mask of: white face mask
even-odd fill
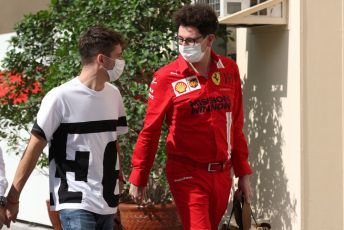
[[[125,65],[125,61],[122,59],[113,59],[109,57],[105,56],[111,60],[115,61],[115,67],[114,65],[113,69],[109,70],[106,69],[107,72],[109,76],[109,81],[116,81],[120,76],[123,72]]]
[[[202,52],[201,45],[200,43],[196,43],[196,44],[192,46],[190,45],[187,46],[183,45],[179,45],[179,51],[185,60],[191,63],[199,62],[204,56],[205,52]]]

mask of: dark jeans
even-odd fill
[[[107,215],[102,215],[91,212],[86,210],[78,209],[64,209],[59,211],[61,223],[64,230],[112,230],[113,228],[114,216],[113,214]]]

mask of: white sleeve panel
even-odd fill
[[[39,111],[37,115],[37,124],[42,131],[47,141],[50,141],[54,133],[59,126],[62,120],[62,110],[61,95],[59,94],[57,89],[53,89],[52,91],[48,92],[46,96],[43,98],[41,106]]]
[[[128,128],[127,124],[125,108],[124,106],[123,99],[119,90],[115,85],[108,83],[115,91],[116,93],[116,97],[117,103],[113,104],[116,106],[117,106],[118,114],[118,121],[116,129],[117,134],[120,135],[126,134],[128,132]]]
[[[128,132],[128,128],[126,118],[126,114],[124,105],[122,97],[120,93],[118,95],[118,124],[116,132],[117,130],[118,135],[122,135]]]

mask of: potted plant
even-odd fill
[[[165,148],[166,127],[164,127],[162,131],[157,154],[151,171],[149,180],[146,189],[146,195],[143,204],[138,205],[134,203],[129,195],[129,183],[125,184],[119,206],[121,220],[121,224],[127,229],[149,229],[158,230],[163,229],[167,230],[169,229],[174,230],[183,228],[182,227],[176,208],[173,202],[172,196],[168,185],[165,173],[165,167],[166,155],[164,150]],[[132,148],[128,149],[125,145],[122,145],[125,150],[121,157],[121,164],[125,180],[128,178],[131,170],[131,156]],[[137,136],[137,131],[132,130],[130,131],[135,133],[129,133],[129,137],[132,135]],[[120,140],[123,144],[129,141],[125,138]],[[133,142],[136,138],[132,138]]]

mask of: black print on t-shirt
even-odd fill
[[[119,194],[115,195],[114,196],[114,192],[116,184],[115,182],[117,181],[119,174],[119,170],[116,170],[117,154],[113,153],[117,153],[116,142],[117,141],[113,141],[108,143],[105,149],[104,155],[103,166],[103,177],[102,181],[103,189],[103,196],[109,207],[115,207],[118,205],[119,199]]]
[[[87,182],[87,178],[89,167],[90,152],[86,151],[75,151],[75,160],[66,160],[66,149],[67,139],[69,134],[87,134],[103,132],[116,132],[117,120],[106,120],[104,121],[97,121],[73,123],[61,123],[59,127],[55,132],[51,141],[51,145],[49,151],[49,162],[53,159],[55,159],[56,165],[56,172],[55,177],[62,179],[60,185],[58,192],[59,196],[59,203],[81,203],[82,199],[82,192],[78,191],[72,192],[68,190],[68,184],[66,174],[68,172],[75,172],[75,181],[82,181]],[[117,181],[119,172],[116,168],[117,156],[116,141],[112,141],[108,143],[104,143],[106,146],[105,153],[98,153],[100,154],[104,154],[104,159],[103,163],[104,167],[102,185],[103,183],[103,195],[106,202],[108,203],[109,207],[115,207],[118,203],[118,198],[120,197],[114,195],[114,191]]]

